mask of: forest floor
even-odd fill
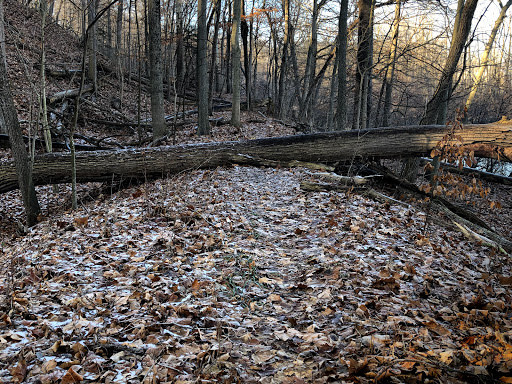
[[[408,207],[378,203],[362,195],[339,192],[305,192],[300,189],[300,181],[315,179],[306,169],[276,169],[234,166],[212,170],[196,170],[119,191],[92,196],[95,185],[81,185],[81,207],[76,213],[66,209],[70,191],[65,187],[56,195],[49,186],[38,188],[45,216],[42,222],[21,237],[8,227],[22,212],[17,191],[4,195],[0,290],[0,382],[54,383],[129,383],[262,382],[266,383],[351,382],[512,382],[511,259],[430,221],[423,206],[413,203]]]
[[[17,190],[3,195],[0,210],[0,383],[200,383],[449,382],[512,382],[512,263],[509,256],[469,240],[442,223],[445,219],[431,216],[428,203],[414,201],[389,189],[381,191],[410,205],[380,204],[361,193],[327,192],[304,192],[299,183],[317,178],[304,168],[264,168],[233,166],[209,170],[194,170],[114,192],[99,184],[79,185],[80,210],[70,211],[70,187],[64,184],[56,194],[50,185],[36,188],[43,211],[41,223],[28,230],[24,228],[21,199]],[[27,134],[33,124],[31,112],[38,76],[38,14],[12,0],[6,0],[8,56],[14,95],[23,128]],[[88,136],[125,143],[137,139],[135,132],[118,130],[92,121],[134,121],[137,113],[137,83],[125,83],[123,118],[110,109],[111,98],[119,96],[120,86],[113,73],[100,72],[100,89],[84,108],[78,132]],[[178,129],[176,143],[247,139],[292,134],[296,131],[260,114],[243,114],[243,128],[215,127],[211,137],[197,138],[193,122]],[[49,66],[54,69],[74,69],[80,61],[80,47],[76,40],[54,23],[47,27]],[[503,209],[489,209],[482,200],[472,209],[501,234],[510,238],[512,231],[512,187],[491,184],[491,199],[502,203]],[[48,94],[75,87],[77,78],[51,78],[48,83]],[[148,116],[148,98],[142,94],[143,118]],[[218,112],[213,117],[228,120],[228,113]],[[173,113],[173,106],[167,101],[166,113]],[[9,158],[9,151],[2,151],[1,158]],[[66,116],[58,117],[66,127]]]

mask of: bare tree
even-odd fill
[[[241,7],[241,0],[233,0],[233,19],[231,35],[232,68],[232,111],[231,124],[236,127],[240,127],[241,124],[240,119],[240,95],[241,91],[240,78],[240,72],[241,54],[239,41],[240,31]]]
[[[313,0],[313,5],[311,21],[311,26],[306,63],[304,81],[301,104],[302,108],[300,115],[301,120],[305,119],[307,116],[312,117],[312,106],[313,108],[312,102],[306,103],[306,98],[311,89],[314,85],[317,61],[318,40],[317,36],[318,32],[318,19],[321,8],[326,4],[327,0]],[[313,101],[311,97],[309,101]]]
[[[506,13],[512,4],[512,0],[509,0],[504,6],[501,1],[498,1],[501,9],[499,14],[496,20],[485,48],[480,61],[480,66],[476,75],[474,83],[472,87],[469,95],[465,104],[465,114],[464,119],[467,123],[468,115],[468,111],[476,95],[477,91],[482,79],[485,70],[486,70],[489,59],[489,55],[495,40],[497,33],[501,26],[506,16]]]
[[[5,51],[5,39],[2,38],[0,42],[1,47],[0,52],[0,128],[8,134],[15,165],[16,173],[22,196],[25,212],[27,225],[32,226],[36,224],[40,209],[32,177],[32,172],[31,163],[24,144],[23,138],[10,88],[7,71],[7,65]],[[0,36],[4,37],[4,21],[3,0],[0,0]]]
[[[452,39],[448,56],[444,64],[442,72],[435,93],[427,104],[426,111],[420,122],[421,125],[438,124],[444,124],[446,119],[448,101],[451,96],[453,84],[453,77],[456,71],[459,60],[471,29],[473,16],[477,6],[478,0],[458,0]],[[415,181],[419,170],[419,158],[413,158],[406,161],[402,170],[402,176],[409,181]],[[435,176],[437,175],[440,164],[439,156],[433,158],[433,169],[430,180],[431,184],[435,184]]]
[[[150,76],[150,81],[151,87],[150,91],[151,101],[151,111],[153,134],[154,141],[167,135],[167,130],[165,120],[163,84],[162,63],[161,38],[161,23],[160,0],[149,0],[149,42]]]
[[[393,26],[391,48],[388,66],[386,70],[385,85],[384,110],[383,113],[383,126],[388,126],[391,110],[391,100],[393,85],[394,76],[397,54],[399,31],[401,12],[401,0],[396,0],[395,5],[395,13],[393,22]]]
[[[45,143],[46,152],[52,152],[52,139],[48,121],[46,97],[46,46],[45,35],[46,21],[48,14],[48,5],[47,0],[40,0],[41,28],[41,43],[40,76],[40,107],[43,129],[43,135]]]
[[[213,98],[214,84],[218,80],[217,67],[218,36],[219,32],[220,21],[221,5],[221,0],[216,0],[213,6],[214,18],[214,30],[213,34],[212,43],[211,62],[209,76],[209,87],[208,102],[209,114],[212,115],[212,104]]]
[[[207,13],[206,0],[198,0],[197,37],[197,73],[198,105],[198,135],[204,135],[209,134],[210,130],[208,116],[208,75],[207,71],[208,67],[207,56],[207,44],[208,40],[207,23]]]
[[[347,117],[347,86],[346,82],[347,78],[347,73],[346,68],[347,64],[347,40],[348,36],[347,29],[348,7],[348,0],[341,0],[338,31],[337,61],[338,79],[337,116],[337,125],[336,123],[337,130],[342,130],[346,129]]]
[[[116,26],[116,58],[117,76],[120,82],[120,88],[119,97],[120,103],[119,108],[122,109],[123,102],[124,84],[124,80],[122,64],[121,55],[122,36],[123,18],[123,0],[119,0],[117,11]]]
[[[436,89],[426,108],[425,114],[421,120],[420,124],[424,125],[429,124],[444,124],[446,116],[447,104],[452,91],[452,81],[461,55],[471,29],[472,21],[478,0],[458,0],[458,4],[452,39],[448,56],[446,60]]]
[[[283,119],[286,115],[286,109],[284,105],[285,95],[285,79],[287,74],[288,60],[288,50],[290,42],[291,25],[290,20],[290,0],[283,0],[284,22],[284,34],[282,54],[281,61],[281,65],[279,77],[278,102],[278,106],[279,116]]]
[[[368,92],[371,66],[372,40],[373,29],[372,27],[373,23],[372,19],[373,13],[374,0],[358,0],[359,17],[358,30],[357,60],[356,77],[356,90],[354,96],[354,115],[352,129],[366,129],[367,104]]]
[[[88,72],[88,79],[93,85],[95,92],[97,89],[98,84],[97,81],[97,40],[96,25],[91,23],[96,17],[98,1],[96,0],[91,0],[88,5],[88,21],[89,25],[93,25],[88,34],[89,53]]]

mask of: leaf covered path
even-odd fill
[[[377,382],[386,379],[392,382],[462,382],[494,379],[511,383],[512,355],[511,260],[432,223],[425,228],[425,213],[418,208],[379,204],[363,196],[336,192],[306,193],[300,190],[300,182],[311,177],[303,170],[236,167],[205,171],[196,171],[125,190],[87,204],[78,213],[63,213],[40,224],[25,237],[4,240],[0,286],[0,382],[125,383],[261,382],[270,383]]]

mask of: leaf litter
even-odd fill
[[[511,382],[512,355],[511,282],[510,259],[433,223],[425,229],[425,214],[420,208],[378,203],[360,195],[340,192],[303,192],[299,183],[312,176],[304,169],[269,169],[236,166],[211,170],[198,170],[105,195],[83,205],[79,211],[53,214],[23,237],[5,236],[2,243],[0,293],[0,383],[203,383],[410,382],[461,382],[487,380]]]

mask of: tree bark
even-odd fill
[[[241,85],[240,72],[241,54],[239,41],[240,33],[241,7],[241,0],[233,0],[233,19],[231,35],[232,68],[232,109],[231,124],[235,127],[240,127],[241,124],[240,119],[240,109]]]
[[[41,0],[40,4],[41,24],[41,53],[40,66],[41,64],[40,73],[40,112],[43,128],[43,135],[45,142],[45,147],[47,152],[52,152],[52,139],[48,121],[48,114],[46,94],[46,46],[45,37],[46,19],[48,15],[48,4],[46,0]]]
[[[185,92],[184,85],[185,74],[184,67],[184,19],[183,0],[176,0],[176,26],[177,30],[176,55],[176,69],[177,85],[178,93],[181,94]]]
[[[359,13],[358,36],[356,79],[356,88],[354,96],[354,115],[352,129],[360,129],[365,127],[367,109],[368,83],[371,59],[370,60],[372,36],[372,8],[373,0],[358,0]]]
[[[241,10],[243,17],[240,21],[240,30],[242,41],[243,51],[244,55],[243,56],[244,70],[246,102],[248,111],[252,111],[252,95],[251,72],[251,65],[249,57],[249,43],[248,39],[249,33],[249,26],[247,20],[245,10],[246,5],[244,0],[242,0],[242,5]]]
[[[116,28],[116,67],[118,78],[120,82],[120,86],[119,93],[120,104],[119,109],[122,110],[123,106],[124,97],[123,93],[124,89],[124,78],[122,65],[121,54],[122,36],[123,14],[123,0],[119,0],[117,9]]]
[[[286,117],[285,98],[285,81],[287,70],[288,49],[290,36],[290,22],[289,18],[290,8],[290,0],[283,0],[284,16],[284,37],[280,73],[279,77],[278,104],[278,112],[281,119],[283,119]]]
[[[208,103],[209,115],[212,115],[213,98],[213,94],[215,87],[216,82],[218,82],[217,63],[218,37],[220,22],[221,4],[221,0],[216,0],[213,7],[214,17],[214,29],[212,42],[212,46],[210,70],[209,76]]]
[[[395,12],[393,26],[393,33],[389,61],[388,67],[386,72],[385,87],[384,107],[383,114],[383,121],[382,126],[388,126],[391,112],[391,99],[393,86],[395,66],[396,62],[398,43],[399,29],[401,14],[401,0],[396,0],[395,7]]]
[[[23,141],[23,138],[9,84],[7,72],[7,66],[5,54],[5,41],[2,39],[0,50],[0,126],[2,131],[6,131],[9,135],[14,160],[11,164],[10,168],[13,174],[16,184],[20,186],[26,216],[27,226],[34,226],[37,222],[37,217],[40,212],[40,208],[34,186],[30,160]],[[0,0],[0,35],[4,31],[3,8],[3,0]]]
[[[341,0],[339,20],[337,55],[337,66],[338,72],[337,77],[338,81],[337,100],[337,120],[336,127],[338,131],[346,130],[347,116],[347,87],[346,80],[347,74],[346,65],[347,61],[346,57],[347,53],[347,39],[348,35],[347,30],[348,6],[348,0]]]
[[[88,38],[89,50],[88,72],[87,76],[89,81],[93,84],[94,91],[98,90],[97,89],[97,38],[96,27],[94,24],[88,33],[89,37]],[[96,17],[97,7],[97,0],[93,0],[89,3],[88,10],[88,24],[91,25],[93,21]]]
[[[198,135],[206,135],[210,133],[210,130],[208,118],[208,75],[207,71],[208,67],[207,58],[207,44],[208,40],[206,0],[198,0],[198,18],[197,41],[197,70],[198,108],[199,112],[198,117]]]
[[[158,139],[164,137],[167,133],[167,128],[165,122],[163,83],[162,64],[161,37],[161,23],[160,0],[149,0],[149,49],[150,59],[150,82],[151,110],[153,133],[154,139]]]
[[[261,158],[285,162],[296,160],[308,162],[334,162],[359,158],[387,158],[399,156],[426,156],[452,128],[444,126],[412,126],[408,127],[383,128],[360,131],[346,131],[261,139],[237,142],[210,143],[126,150],[87,152],[76,153],[77,182],[123,180],[130,178],[156,178],[190,169],[209,168],[225,165],[231,163],[240,163],[242,158],[249,159],[244,162],[250,164],[250,158]],[[482,125],[467,125],[459,134],[467,145],[478,144],[474,155],[482,157],[498,157],[502,160],[512,161],[512,122],[508,121]],[[37,156],[33,166],[33,180],[36,185],[56,183],[66,183],[70,181],[70,155],[53,153]],[[0,164],[0,194],[19,187],[13,162],[7,161]]]

